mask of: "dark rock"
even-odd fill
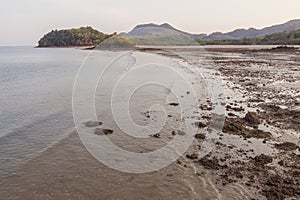
[[[280,150],[291,151],[298,149],[298,145],[294,144],[295,143],[286,142],[284,143],[276,144],[274,145],[276,148]]]
[[[292,129],[298,131],[300,128],[300,122],[299,124],[300,118],[300,111],[298,110],[283,109],[278,106],[270,104],[261,104],[259,106],[266,112],[264,112],[259,113],[260,117],[266,119],[267,123],[276,127],[284,129]]]
[[[180,104],[178,103],[171,103],[168,105],[173,106],[178,106]]]
[[[180,130],[176,130],[178,131],[172,131],[172,135],[180,135],[181,136],[186,135],[186,133]]]
[[[264,154],[262,154],[260,155],[255,157],[254,160],[256,165],[260,165],[262,166],[267,164],[272,163],[273,159],[271,156],[268,156]]]
[[[251,129],[247,128],[247,122],[244,121],[244,119],[236,118],[226,118],[225,122],[224,123],[223,130],[221,130],[225,133],[242,136],[245,138],[259,138],[268,139],[272,137],[272,134],[268,132],[265,132],[261,130],[255,129]]]
[[[292,47],[291,47],[283,45],[284,46],[280,46],[269,49],[265,49],[265,51],[272,52],[292,52],[300,50],[298,49],[300,48]]]
[[[204,119],[210,120],[212,118],[209,116],[202,116],[203,120]]]
[[[103,129],[103,133],[106,135],[113,134],[114,131],[110,129]]]
[[[266,132],[261,130],[256,129],[252,129],[254,130],[251,130],[247,136],[249,138],[254,137],[252,138],[256,138],[263,139],[268,138],[268,139],[272,137],[272,134],[270,132]]]
[[[199,155],[195,153],[191,154],[189,154],[185,156],[189,159],[194,160],[198,159],[198,157]]]
[[[101,126],[102,124],[102,122],[96,121],[87,121],[89,122],[85,122],[84,125],[87,127],[92,127]]]
[[[281,166],[285,166],[286,164],[284,160],[282,160],[277,163]]]
[[[237,120],[234,120],[226,119],[223,128],[223,132],[232,134],[234,133],[238,133],[244,130],[245,129],[242,123]]]
[[[238,112],[244,111],[244,108],[240,107],[233,107],[229,105],[227,105],[226,108],[227,111],[232,110]]]
[[[150,135],[155,138],[161,138],[161,137],[160,133],[157,133],[153,135]]]
[[[203,134],[199,133],[195,135],[196,140],[197,139],[203,140],[207,137]]]
[[[232,113],[228,113],[228,116],[231,117],[235,117],[238,116]]]
[[[94,130],[94,134],[99,135],[109,135],[113,133],[113,130],[107,129],[97,128]]]
[[[101,128],[97,128],[94,130],[94,134],[97,135],[104,135],[103,130]]]
[[[203,165],[206,169],[212,169],[216,170],[220,169],[221,166],[219,164],[219,160],[215,157],[214,157],[211,159],[210,160],[207,156],[202,158],[199,161],[199,163]]]
[[[202,122],[196,122],[194,123],[196,127],[197,126],[199,128],[203,128],[207,127],[207,124],[206,124]]]
[[[206,105],[202,105],[199,107],[201,110],[205,110],[209,111],[213,109],[211,106]]]
[[[272,190],[263,190],[262,193],[268,200],[283,200],[285,199],[285,195],[280,192],[270,189]]]
[[[252,125],[256,125],[260,124],[260,120],[258,116],[255,112],[248,112],[245,116],[244,120],[249,124]]]

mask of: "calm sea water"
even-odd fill
[[[72,109],[72,88],[76,73],[85,57],[89,54],[89,51],[85,51],[77,49],[44,49],[29,47],[0,47],[0,114],[0,161],[1,165],[0,170],[1,174],[7,174],[18,165],[35,156],[39,153],[64,137],[74,125],[71,109]]]
[[[96,51],[87,51],[78,49],[66,48],[44,48],[22,47],[0,47],[0,106],[0,164],[0,177],[11,174],[16,168],[39,155],[47,149],[68,136],[75,128],[72,110],[72,101],[73,87],[80,67],[84,67],[80,76],[82,91],[86,91],[91,89],[91,80],[96,78],[113,60],[124,54],[124,52]],[[79,103],[86,104],[94,96],[89,96],[82,92],[83,97]],[[119,68],[117,66],[111,77],[121,76],[124,72],[118,72]],[[108,81],[101,90],[105,91],[110,85],[111,79],[109,74],[107,78]],[[84,114],[85,109],[79,111]],[[126,64],[127,60],[121,60]],[[112,120],[108,117],[107,122]],[[100,105],[99,108],[106,108]]]

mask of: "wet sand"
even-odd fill
[[[144,174],[133,174],[120,172],[103,165],[90,155],[82,144],[76,132],[72,133],[67,137],[48,149],[39,156],[21,166],[10,175],[1,179],[0,196],[4,199],[282,199],[290,197],[300,198],[300,186],[299,146],[300,142],[299,123],[299,83],[300,78],[299,59],[300,55],[297,51],[289,52],[272,52],[247,50],[246,52],[212,49],[204,51],[181,49],[169,50],[156,49],[153,53],[163,54],[177,61],[195,67],[184,71],[191,81],[201,86],[199,75],[199,70],[206,80],[214,78],[213,73],[218,70],[224,82],[226,98],[224,106],[227,110],[226,115],[225,125],[216,146],[209,155],[203,158],[198,158],[197,154],[200,150],[212,116],[211,103],[205,99],[199,106],[201,112],[190,117],[200,117],[199,132],[187,153],[169,166],[158,171]],[[153,138],[157,144],[153,146],[142,146],[149,143],[139,142],[135,143],[121,134],[117,127],[110,125],[114,132],[109,136],[117,144],[134,151],[148,151],[159,147],[171,138],[178,115],[176,106],[172,106],[170,112],[173,112],[165,128],[160,135],[164,137]],[[142,124],[148,117],[146,112],[147,104],[142,103],[139,109],[135,110],[134,118]],[[204,58],[215,65],[205,65],[199,62],[199,58]],[[99,108],[99,112],[103,116],[104,108]],[[110,121],[108,116],[103,122]]]
[[[186,50],[178,49],[158,51],[160,54],[184,60],[194,66],[200,58],[214,62],[213,68],[219,71],[225,84],[225,92],[227,97],[226,106],[226,117],[222,133],[215,149],[205,158],[200,159],[200,163],[206,168],[209,176],[220,191],[225,186],[234,183],[242,185],[251,195],[255,199],[277,199],[300,198],[299,188],[300,172],[300,134],[299,129],[300,115],[300,49],[292,47],[258,47],[207,47],[204,53],[198,53],[194,48],[192,57]]]

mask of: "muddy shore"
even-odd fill
[[[166,56],[180,63],[192,82],[196,85],[203,80],[198,77],[202,75],[206,81],[214,81],[221,77],[224,87],[225,101],[221,104],[225,109],[224,125],[212,151],[204,157],[199,157],[203,142],[208,137],[210,127],[214,125],[215,121],[212,99],[206,99],[198,104],[201,112],[189,117],[200,119],[195,125],[199,128],[199,132],[195,135],[195,140],[186,154],[167,167],[158,171],[144,174],[133,174],[120,172],[103,165],[90,155],[82,144],[76,132],[71,133],[68,137],[48,149],[44,153],[22,166],[9,176],[1,180],[2,187],[1,196],[5,199],[250,199],[266,199],[275,200],[300,198],[300,76],[300,51],[296,49],[245,49],[233,48],[175,49],[143,49],[142,51]],[[137,142],[138,148],[130,147],[131,143],[120,132],[116,127],[106,125],[105,121],[89,122],[84,122],[85,126],[95,130],[95,134],[100,137],[106,135],[116,143],[133,150],[147,152],[163,145],[176,135],[185,135],[174,125],[181,119],[178,115],[179,104],[171,101],[166,105],[170,110],[166,128],[160,133],[152,136],[151,140],[160,145],[153,147]],[[154,113],[143,112],[136,115],[137,121],[145,122],[152,119]],[[185,65],[194,67],[188,70],[184,69]]]
[[[250,199],[289,199],[300,198],[300,130],[300,49],[295,47],[280,46],[267,48],[247,48],[243,47],[223,48],[209,48],[201,49],[202,54],[194,57],[196,59],[200,58],[211,61],[213,68],[219,71],[225,84],[227,100],[226,105],[226,116],[221,136],[215,149],[204,158],[198,159],[193,155],[187,155],[192,160],[201,164],[221,191],[224,185],[239,184],[251,192]],[[152,49],[148,51],[183,60],[191,65],[195,64],[191,58],[185,56],[184,49]],[[209,54],[203,56],[203,52]],[[204,138],[201,134],[198,138]],[[193,51],[197,54],[197,50]]]
[[[204,58],[209,59],[214,63],[214,68],[218,69],[226,86],[226,117],[222,135],[217,143],[217,147],[207,156],[194,162],[199,162],[206,170],[221,191],[223,186],[234,183],[242,185],[254,194],[251,199],[261,199],[260,195],[267,199],[300,199],[300,193],[300,130],[300,49],[291,47],[277,47],[268,49],[210,48],[205,50],[210,54]],[[186,58],[187,63],[192,61]]]

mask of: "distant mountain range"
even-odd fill
[[[250,28],[248,29],[237,29],[233,31],[227,33],[223,33],[219,32],[213,33],[202,38],[207,40],[216,39],[226,39],[230,38],[237,39],[249,37],[252,37],[263,36],[275,33],[286,31],[290,31],[300,29],[300,19],[296,20],[292,20],[287,22],[286,23],[272,26],[261,29]]]
[[[159,25],[151,23],[138,25],[132,29],[129,33],[120,33],[117,37],[116,33],[109,35],[101,32],[90,27],[84,27],[65,30],[53,30],[42,37],[39,42],[39,47],[57,47],[80,46],[97,46],[99,45],[106,48],[111,47],[119,47],[123,48],[127,47],[131,47],[135,45],[142,45],[181,46],[189,45],[224,44],[275,44],[282,45],[287,44],[296,45],[300,44],[300,19],[289,21],[283,24],[275,25],[260,29],[251,28],[247,29],[237,29],[227,33],[216,32],[208,35],[206,34],[194,34],[174,28],[174,27],[167,23]],[[109,37],[110,41],[106,41]],[[107,43],[103,44],[104,40]]]
[[[205,40],[209,40],[232,39],[236,39],[247,38],[252,37],[263,36],[279,32],[295,30],[300,29],[300,19],[296,20],[292,20],[285,23],[268,27],[261,29],[250,28],[248,29],[237,29],[227,33],[217,32],[208,35],[206,34],[193,34],[174,28],[170,24],[166,23],[159,25],[151,23],[147,24],[137,25],[133,30],[128,33],[121,33],[122,36],[129,37],[138,37],[141,39],[142,36],[153,36],[159,33],[165,32],[164,29],[171,30],[175,35],[175,32],[183,36],[187,36],[193,39],[199,40],[200,39]]]

